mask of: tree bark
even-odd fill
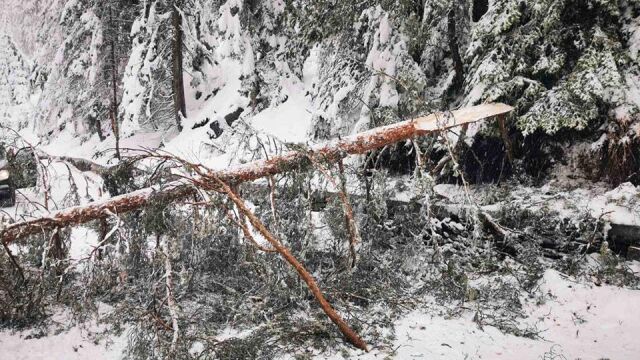
[[[182,52],[183,40],[182,19],[182,15],[178,7],[181,1],[177,1],[172,11],[172,23],[174,31],[174,35],[172,47],[172,51],[173,93],[176,122],[178,130],[182,132],[182,118],[186,116],[186,108],[183,78],[183,56]]]
[[[513,155],[512,144],[509,138],[508,134],[508,130],[506,126],[505,119],[505,115],[500,115],[502,116],[498,116],[498,121],[502,139],[504,143],[507,156],[508,159],[510,164],[513,164],[514,158],[513,160]]]
[[[170,353],[171,355],[175,354],[179,337],[178,308],[174,295],[173,274],[171,259],[171,247],[169,243],[169,239],[165,237],[162,247],[162,252],[164,257],[165,273],[166,297],[167,306],[172,320],[172,326],[171,326],[173,333],[170,349]]]
[[[357,257],[356,245],[362,241],[359,230],[356,223],[352,205],[347,191],[346,181],[346,177],[344,173],[344,166],[341,159],[338,163],[340,174],[340,184],[339,195],[343,204],[343,208],[345,213],[345,225],[349,234],[349,247],[351,258],[351,268],[355,268]]]
[[[213,171],[202,181],[213,187],[218,186],[207,179],[217,178],[229,184],[234,185],[292,170],[306,167],[311,164],[310,155],[317,161],[335,162],[351,154],[361,154],[396,142],[482,120],[511,112],[513,108],[503,104],[484,104],[447,113],[440,112],[423,117],[369,130],[352,136],[277,156],[233,167],[219,171]],[[21,237],[59,228],[76,225],[138,209],[159,199],[170,201],[195,195],[196,189],[187,181],[176,181],[162,186],[158,185],[90,204],[60,210],[36,219],[11,224],[0,232],[0,238],[4,244],[8,244]]]
[[[453,82],[453,88],[456,92],[461,89],[464,81],[463,66],[462,59],[459,52],[459,47],[457,38],[455,5],[452,5],[452,8],[449,10],[447,22],[449,47],[451,54],[454,66],[455,76]]]
[[[111,124],[115,139],[115,147],[117,159],[121,159],[120,148],[120,140],[118,116],[118,99],[117,92],[118,70],[118,66],[116,52],[116,47],[118,31],[113,16],[113,4],[109,4],[109,21],[112,29],[112,33],[110,37],[110,46],[111,68],[112,93],[111,110]]]

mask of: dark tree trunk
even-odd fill
[[[120,149],[120,140],[118,114],[118,96],[117,92],[118,70],[118,63],[116,53],[116,46],[118,39],[118,30],[113,17],[113,5],[111,5],[109,11],[109,19],[112,30],[112,33],[110,37],[110,46],[111,68],[112,93],[111,108],[111,122],[116,144],[115,143],[116,156],[119,160],[121,158]]]
[[[455,76],[452,84],[454,92],[456,92],[462,88],[463,83],[464,79],[463,68],[463,63],[459,51],[459,47],[456,30],[456,15],[455,8],[451,8],[448,13],[448,37],[449,47],[453,61],[454,66]]]
[[[174,30],[174,36],[172,49],[173,91],[175,113],[177,126],[179,131],[182,131],[182,126],[181,119],[186,116],[186,109],[184,89],[183,78],[183,58],[182,49],[183,41],[182,20],[182,16],[177,6],[181,3],[177,1],[172,12],[172,22]]]

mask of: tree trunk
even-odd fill
[[[220,171],[210,171],[206,179],[199,179],[209,187],[218,186],[207,179],[217,178],[229,184],[235,185],[284,172],[309,166],[313,157],[314,161],[335,162],[351,154],[360,154],[404,140],[423,135],[502,115],[511,112],[513,108],[503,104],[486,104],[458,110],[448,113],[436,113],[423,117],[369,130],[352,136],[277,156],[236,166]],[[196,194],[196,188],[184,181],[176,181],[162,186],[154,186],[118,196],[103,201],[56,211],[40,218],[11,224],[0,233],[0,239],[7,245],[18,238],[59,228],[85,223],[90,221],[109,217],[114,213],[123,213],[140,208],[158,199],[171,201]]]
[[[456,27],[456,18],[455,5],[452,6],[455,6],[451,8],[448,13],[448,20],[447,22],[449,47],[451,54],[454,66],[455,76],[453,82],[453,89],[455,92],[459,91],[462,87],[464,80],[463,67],[463,63],[459,51],[459,47],[457,38]]]
[[[172,328],[173,334],[170,349],[170,355],[174,355],[176,350],[179,338],[178,307],[174,294],[173,273],[171,258],[172,249],[169,243],[172,240],[165,238],[161,248],[164,257],[165,273],[166,299],[168,309],[171,317],[172,323],[171,330]]]
[[[120,140],[118,116],[118,101],[117,92],[118,70],[118,66],[116,54],[116,44],[118,40],[117,37],[118,33],[113,16],[113,5],[110,5],[109,14],[109,19],[112,32],[110,39],[111,74],[112,88],[111,113],[111,124],[115,139],[116,158],[121,159],[120,148]]]
[[[182,15],[178,7],[181,2],[176,2],[172,11],[172,23],[174,31],[174,35],[172,49],[173,93],[175,114],[177,127],[179,131],[182,131],[182,118],[187,116],[186,109],[183,78],[183,57],[182,50],[183,40],[182,19]]]

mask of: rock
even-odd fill
[[[228,126],[231,126],[240,116],[244,110],[244,108],[240,107],[237,108],[237,109],[230,113],[226,115],[225,115],[224,119]]]

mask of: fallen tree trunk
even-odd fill
[[[418,118],[382,127],[372,129],[352,136],[284,154],[215,172],[215,176],[226,183],[233,185],[273,175],[310,165],[310,153],[317,159],[330,162],[334,162],[351,154],[361,154],[407,139],[491,118],[509,113],[513,108],[507,105],[498,103],[480,105],[445,113],[441,112]],[[36,219],[15,223],[7,226],[0,233],[0,238],[5,245],[22,237],[64,227],[76,225],[99,219],[108,218],[111,214],[128,212],[142,207],[158,199],[170,201],[193,195],[196,191],[192,184],[185,181],[177,181],[161,186],[154,186],[111,198],[107,200],[60,210]]]
[[[164,186],[155,186],[114,197],[104,201],[100,201],[81,206],[72,207],[53,212],[49,215],[34,219],[11,224],[5,227],[0,234],[3,243],[8,244],[19,238],[54,229],[81,224],[89,221],[108,218],[110,214],[123,213],[140,208],[158,199],[169,201],[186,197],[195,193],[195,189],[182,182],[175,182]]]

